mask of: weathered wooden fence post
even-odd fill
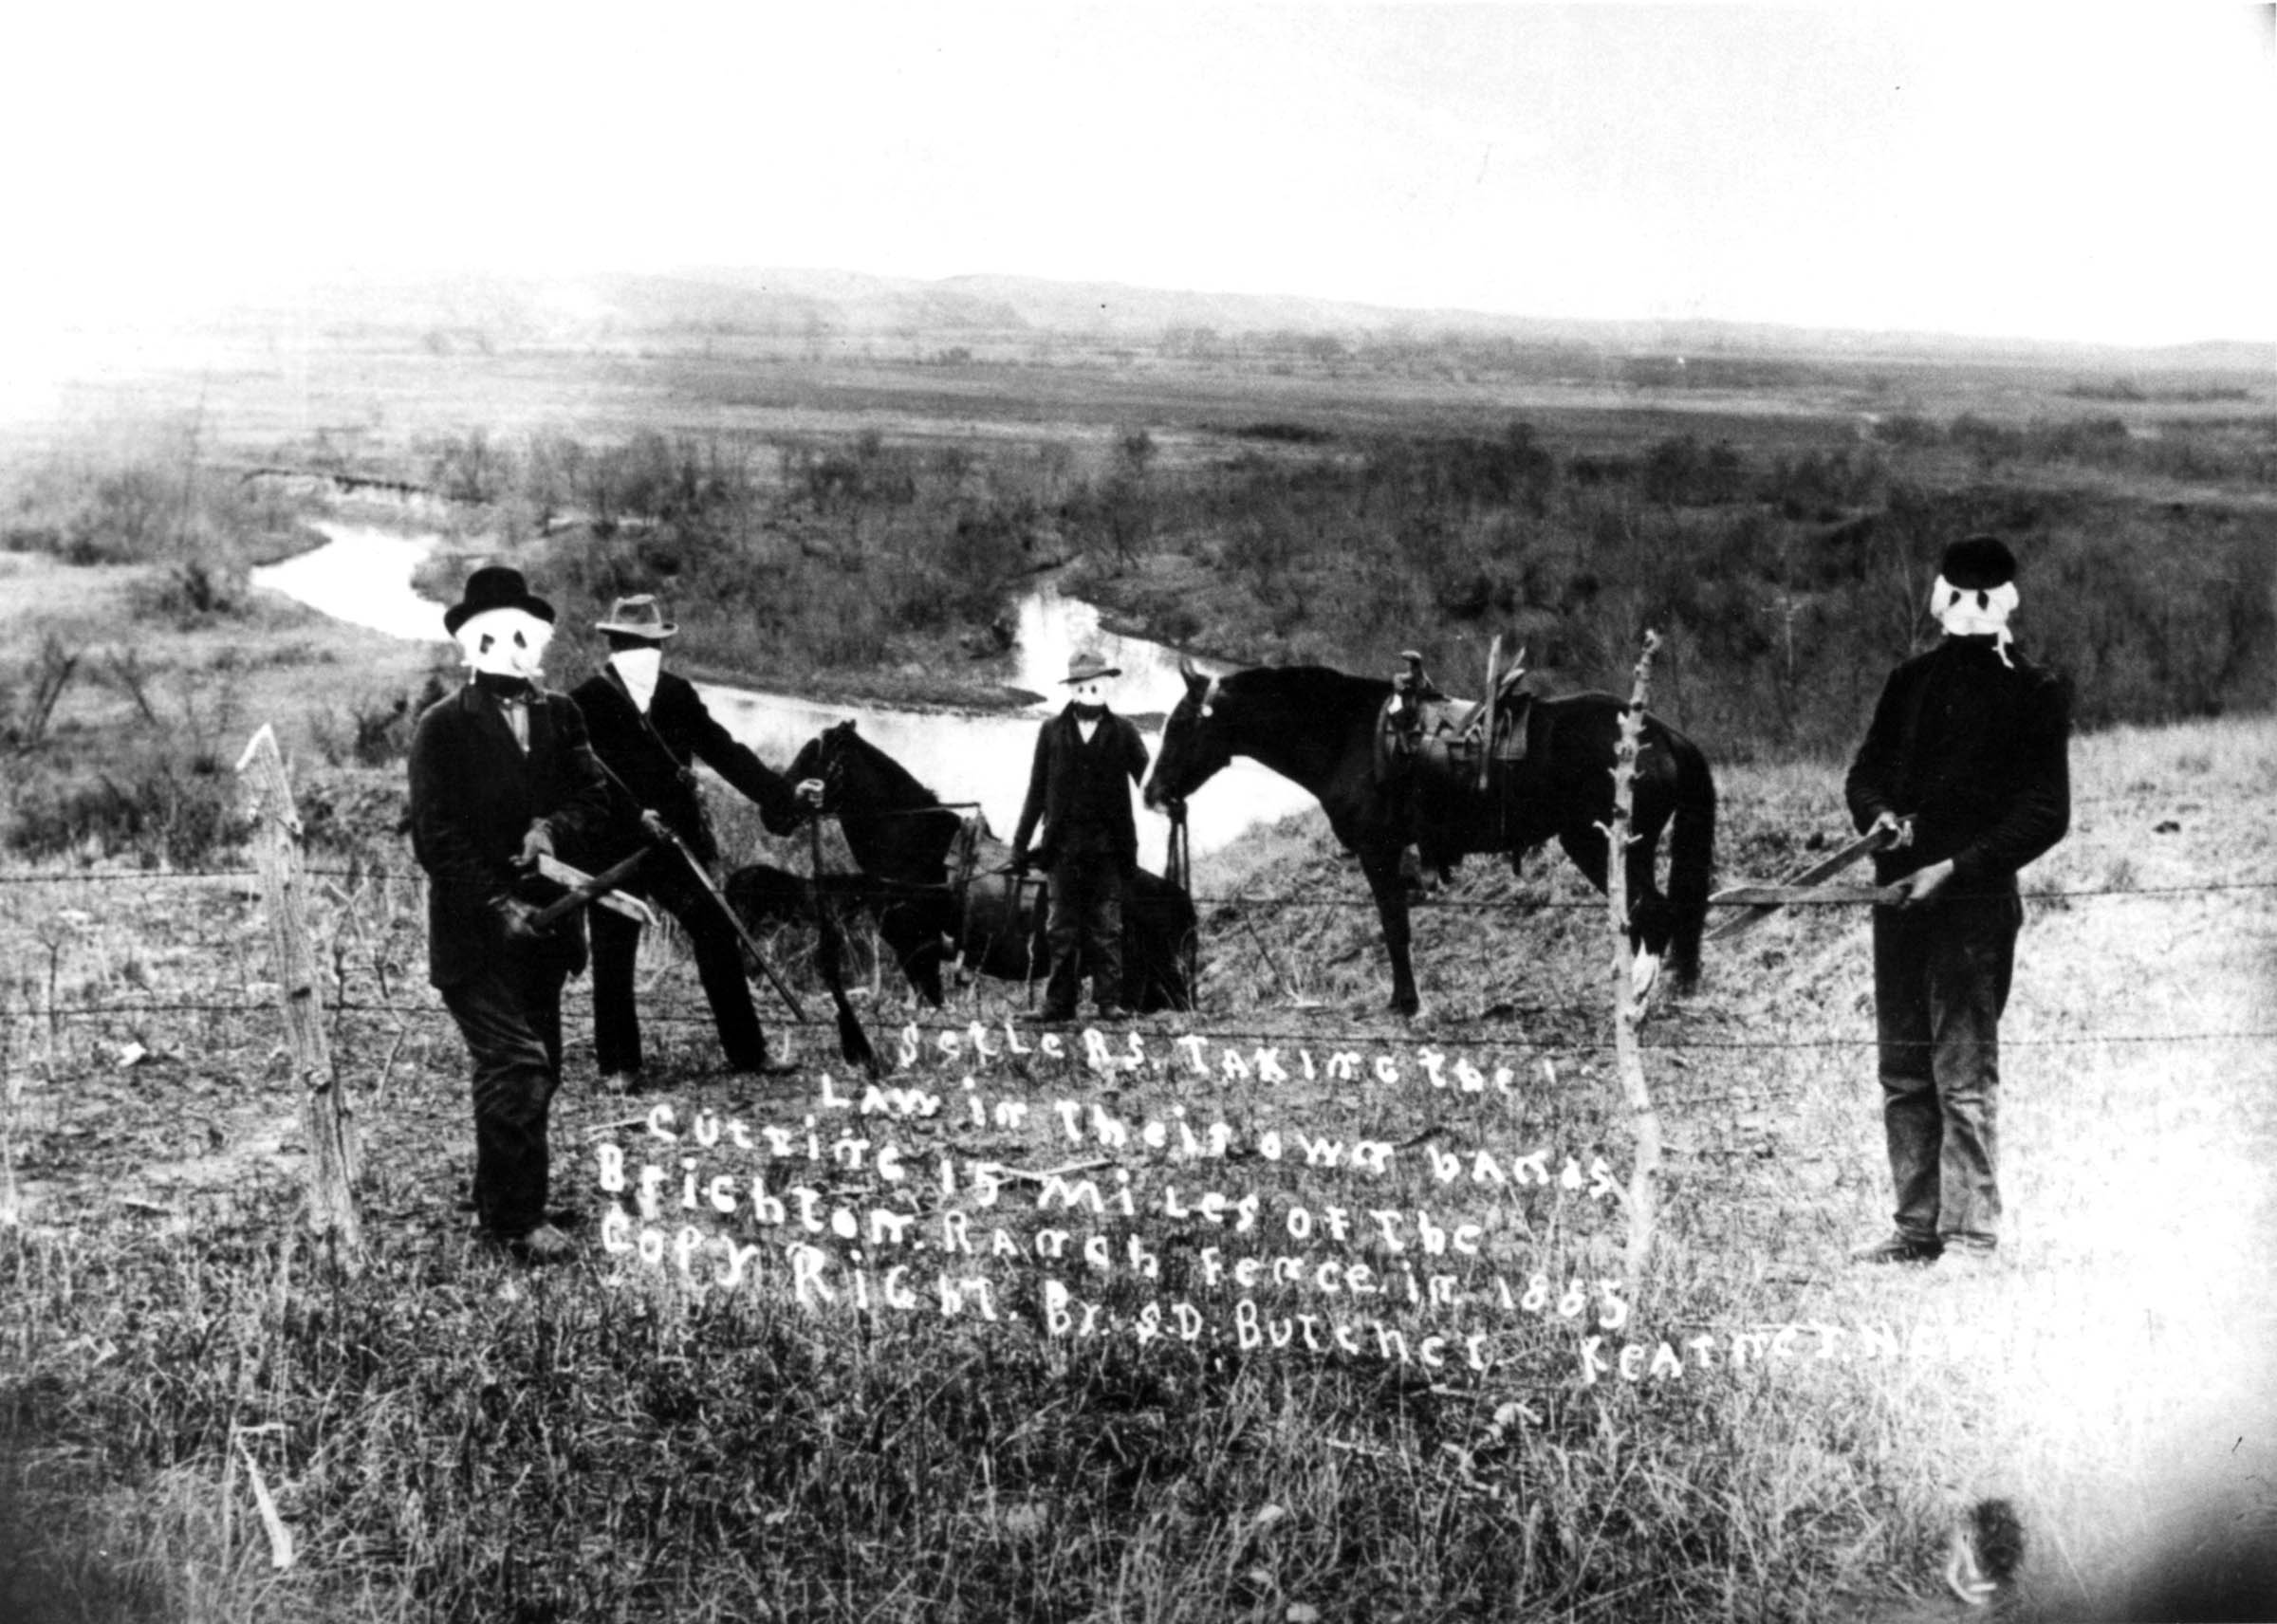
[[[320,1010],[317,959],[309,934],[300,845],[302,828],[273,729],[265,724],[253,737],[234,769],[246,784],[255,824],[254,850],[264,887],[273,963],[290,1039],[295,1073],[302,1086],[302,1118],[308,1157],[309,1221],[313,1229],[334,1238],[340,1257],[352,1267],[361,1260],[361,1232],[352,1189],[361,1172],[361,1152],[356,1127],[334,1067]]]
[[[1660,642],[1657,634],[1648,629],[1635,673],[1631,700],[1623,715],[1615,754],[1613,815],[1608,830],[1607,894],[1611,924],[1617,1068],[1633,1120],[1634,1158],[1625,1203],[1629,1220],[1626,1271],[1630,1299],[1636,1299],[1654,1240],[1661,1160],[1661,1131],[1644,1073],[1638,1035],[1644,1006],[1636,982],[1630,937],[1626,858],[1633,836],[1634,784],[1641,728],[1648,699],[1651,661]]]

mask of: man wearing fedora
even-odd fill
[[[1066,1021],[1074,1018],[1082,977],[1087,971],[1099,1019],[1122,1017],[1121,909],[1138,847],[1130,790],[1143,780],[1149,754],[1135,723],[1108,711],[1107,680],[1122,674],[1091,650],[1074,654],[1064,684],[1070,689],[1070,704],[1040,727],[1028,788],[1011,846],[1014,873],[1025,873],[1031,861],[1029,842],[1041,818],[1045,840],[1035,852],[1049,875],[1047,939],[1051,961],[1044,1021]]]
[[[566,696],[538,686],[556,612],[511,567],[489,566],[474,571],[443,619],[472,672],[468,685],[426,710],[417,725],[409,757],[410,817],[415,854],[429,877],[429,972],[471,1051],[476,1147],[472,1196],[483,1233],[529,1262],[549,1262],[569,1254],[573,1245],[548,1218],[548,1113],[560,1079],[562,987],[585,962],[584,932],[575,912],[542,931],[536,915],[563,889],[534,874],[538,859],[556,849],[581,850],[602,834],[608,818],[607,789],[579,710]]]
[[[1878,881],[1898,895],[1875,910],[1872,923],[1879,1070],[1887,1147],[1897,1200],[1894,1231],[1853,1250],[1856,1261],[1982,1267],[1996,1247],[2002,1206],[1997,1182],[1998,1024],[2009,994],[2022,913],[2016,873],[2060,841],[2069,826],[2068,685],[2014,651],[2007,621],[2018,602],[2015,557],[1998,537],[1977,533],[1946,547],[1928,605],[1945,632],[1941,641],[1891,674],[1844,784],[1855,827],[1889,837],[1876,857]]]
[[[820,803],[823,785],[813,780],[793,788],[713,719],[694,684],[662,669],[663,644],[677,633],[653,594],[621,597],[597,627],[610,651],[600,672],[571,692],[590,730],[593,748],[612,781],[612,857],[621,858],[668,828],[696,862],[712,865],[720,856],[700,798],[694,764],[700,760],[758,806],[769,832],[787,835]],[[719,903],[667,843],[624,888],[668,910],[687,932],[728,1064],[735,1071],[764,1076],[772,1070],[745,969],[741,945]],[[604,1089],[639,1092],[644,1061],[634,993],[639,922],[602,911],[592,917],[595,1051]]]

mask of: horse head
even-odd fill
[[[1233,729],[1224,680],[1198,671],[1183,655],[1178,668],[1187,691],[1168,718],[1158,757],[1144,784],[1143,801],[1151,810],[1175,808],[1232,760]]]
[[[836,815],[846,811],[849,800],[861,801],[859,789],[849,790],[849,769],[859,767],[859,752],[851,747],[857,741],[855,721],[850,718],[827,727],[801,751],[801,761],[809,761],[810,775],[819,778],[824,785],[823,811]]]
[[[960,823],[954,811],[942,806],[936,795],[885,751],[860,735],[851,718],[829,726],[801,749],[797,765],[824,783],[823,811],[835,817],[862,869],[890,877],[934,877]]]

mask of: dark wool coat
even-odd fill
[[[703,812],[692,762],[700,760],[758,806],[767,829],[779,836],[792,832],[804,814],[790,784],[737,741],[712,716],[693,683],[669,672],[660,672],[648,713],[643,716],[613,667],[607,665],[570,694],[583,714],[594,751],[623,786],[622,792],[613,792],[614,827],[609,839],[621,856],[640,842],[639,812],[655,810],[703,862],[717,859],[716,843]]]
[[[1877,854],[1877,876],[1884,884],[1948,858],[1955,864],[1951,884],[1960,893],[2011,889],[2016,873],[2053,846],[2068,830],[2069,690],[2060,678],[2009,651],[2013,666],[2004,663],[1991,638],[1949,637],[1936,647],[1902,664],[1889,678],[1844,784],[1854,825],[1863,832],[1884,811],[1914,819],[1914,840],[1905,849]]]
[[[1103,715],[1090,743],[1083,741],[1072,704],[1041,726],[1031,767],[1031,780],[1012,843],[1015,858],[1026,855],[1040,817],[1046,838],[1034,857],[1046,867],[1068,856],[1106,854],[1116,857],[1127,867],[1137,862],[1138,840],[1128,787],[1143,780],[1150,755],[1135,723],[1110,712]]]
[[[609,819],[605,782],[589,747],[580,710],[563,693],[540,691],[529,705],[529,747],[526,756],[496,700],[471,684],[428,709],[417,725],[409,757],[410,814],[415,855],[429,876],[429,979],[439,988],[471,980],[491,965],[504,942],[497,906],[509,897],[541,903],[562,894],[559,886],[523,876],[514,865],[531,823],[545,821],[564,860],[574,862],[594,848]],[[565,973],[582,967],[585,959],[582,916],[573,916],[553,933],[541,950]]]

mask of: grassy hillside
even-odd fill
[[[775,1618],[1937,1616],[1948,1526],[1972,1503],[2007,1500],[2027,1534],[2014,1617],[2258,1616],[2271,1600],[2268,1311],[2277,876],[2259,812],[2277,786],[2277,729],[2235,721],[2105,733],[2078,745],[2075,833],[2028,877],[2032,903],[2005,1053],[2009,1242],[1991,1277],[1859,1272],[1840,1256],[1885,1209],[1863,920],[1823,912],[1775,921],[1710,963],[1704,993],[1647,1024],[1647,1067],[1676,1145],[1657,1265],[1618,1320],[1597,1288],[1621,1230],[1612,1205],[1554,1184],[1564,1155],[1627,1168],[1605,1052],[1602,915],[1561,860],[1513,879],[1474,865],[1416,930],[1426,1019],[1394,1024],[1360,884],[1309,817],[1256,840],[1206,874],[1204,1010],[1140,1026],[1155,1062],[1108,1085],[1040,1057],[910,1065],[892,1080],[950,1097],[935,1117],[837,1116],[817,1074],[850,1091],[819,1026],[796,1034],[807,1071],[770,1094],[719,1077],[687,963],[659,950],[648,998],[679,1124],[705,1108],[759,1126],[860,1120],[860,1166],[702,1150],[701,1169],[922,1214],[920,1238],[964,1212],[1000,1317],[795,1301],[781,1234],[744,1215],[698,1222],[761,1246],[762,1282],[696,1291],[633,1251],[531,1277],[472,1248],[460,1199],[470,1150],[458,1043],[420,982],[417,891],[392,838],[319,850],[318,924],[345,983],[334,1038],[369,1151],[370,1268],[347,1280],[294,1234],[298,1134],[251,896],[228,883],[7,872],[7,1133],[20,1220],[0,1235],[10,1323],[0,1337],[0,1612],[20,1618]],[[1726,774],[1726,877],[1784,874],[1840,826],[1832,770],[1791,766]],[[1387,1209],[1482,1226],[1479,1256],[1396,1254],[1370,1220],[1347,1245],[1268,1239],[1164,1210],[1208,1188],[1311,1210]],[[663,1245],[684,1221],[676,1162],[576,1057],[554,1127],[561,1199],[604,1209],[607,1145],[663,1168]],[[1294,1250],[1308,1260],[1453,1276],[1460,1307],[1379,1298],[1364,1316],[1310,1285],[1241,1289],[1214,1264]],[[939,1157],[1133,1179],[1137,1217],[1039,1210],[1032,1181],[989,1207],[935,1180]],[[1229,1124],[1245,1156],[1195,1164],[1067,1140],[1058,1098],[1126,1118]],[[1260,1157],[1265,1129],[1398,1146],[1383,1177]],[[1550,1188],[1441,1183],[1435,1157],[1540,1150]],[[1584,1379],[1583,1336],[1672,1349],[1684,1374]],[[1274,1045],[1292,1075],[1276,1084],[1195,1076],[1176,1034],[1210,1034],[1210,1060]],[[1429,1088],[1422,1048],[1514,1070],[1514,1094]],[[1157,1281],[1099,1276],[1075,1258],[1085,1231],[1157,1258]],[[1399,1080],[1305,1080],[1297,1053],[1391,1057]],[[1113,1332],[1054,1337],[1048,1281],[1106,1307]],[[1035,1037],[1018,991],[982,989],[953,1013]],[[1353,1316],[1360,1354],[1307,1351],[1296,1315]],[[1431,1335],[1479,1336],[1490,1371],[1421,1366]],[[987,1101],[1028,1101],[1027,1122],[972,1126],[957,1080],[971,1073]],[[298,1555],[277,1572],[250,1485],[256,1468]],[[881,1037],[910,1017],[892,986],[861,1002]],[[1292,1345],[1241,1346],[1245,1296]],[[354,803],[354,770],[303,784],[306,802]],[[923,1177],[883,1178],[873,1153],[889,1140]],[[1038,1229],[1077,1233],[1062,1262],[1035,1259]],[[844,1289],[855,1244],[825,1239]],[[1028,1261],[985,1256],[1000,1227]],[[1768,1338],[1734,1370],[1734,1335]],[[1149,1301],[1172,1329],[1139,1340]],[[1181,1341],[1176,1303],[1208,1327]]]
[[[2277,969],[2271,530],[2277,403],[2263,374],[2135,359],[1667,346],[1651,335],[1316,330],[1191,321],[1155,334],[925,328],[902,288],[834,334],[824,283],[796,289],[821,325],[759,331],[731,289],[679,290],[681,322],[597,335],[551,328],[485,293],[443,311],[423,301],[66,399],[64,425],[0,431],[0,736],[8,755],[0,906],[0,1619],[60,1619],[1912,1618],[1949,1613],[1940,1575],[1955,1518],[1996,1499],[2026,1531],[2013,1617],[2266,1616],[2277,1612],[2268,1338]],[[1707,745],[1722,786],[1720,880],[1782,877],[1842,836],[1838,769],[1883,671],[1916,638],[1935,550],[1965,528],[1999,529],[2027,561],[2020,638],[2078,687],[2074,833],[2037,867],[2004,1056],[2009,1243],[1992,1275],[1860,1274],[1841,1254],[1886,1221],[1864,920],[1800,909],[1710,959],[1702,993],[1648,1023],[1646,1065],[1673,1142],[1660,1247],[1638,1293],[1608,1294],[1618,1257],[1629,1128],[1609,1068],[1602,905],[1554,855],[1516,875],[1474,860],[1416,923],[1424,1018],[1397,1024],[1364,888],[1308,816],[1206,863],[1200,1010],[1140,1024],[1141,1066],[1105,1076],[1043,1054],[1021,989],[960,990],[1000,1053],[945,1055],[931,1015],[897,1101],[864,1115],[822,1024],[775,1024],[803,1069],[768,1093],[722,1076],[689,963],[669,934],[643,949],[653,1060],[677,1123],[737,1118],[753,1147],[650,1140],[638,1110],[594,1093],[581,983],[553,1144],[564,1203],[635,1210],[641,1165],[657,1165],[658,1211],[552,1274],[520,1273],[472,1242],[464,1052],[425,982],[420,886],[399,835],[402,740],[430,653],[342,631],[241,590],[249,564],[303,544],[304,492],[249,473],[276,464],[417,484],[447,508],[451,578],[477,555],[520,562],[579,624],[620,591],[664,590],[696,666],[815,692],[979,692],[993,685],[1001,601],[1046,560],[1140,629],[1221,655],[1376,668],[1412,642],[1460,690],[1501,632],[1559,687],[1618,683],[1648,621],[1671,634],[1656,702]],[[368,1264],[350,1277],[298,1232],[299,1111],[228,768],[257,722],[286,731],[310,840],[326,1019],[367,1147]],[[890,1053],[914,1012],[864,955],[858,1002]],[[767,943],[818,1015],[810,932],[782,926]],[[730,850],[804,870],[807,855],[729,819]],[[1051,1171],[1097,1183],[1102,1210],[1040,1205]],[[946,1314],[933,1277],[962,1235],[955,1276],[987,1283]],[[1179,1130],[1226,1132],[1228,1155],[1181,1160]],[[1265,1229],[1203,1202],[1256,1196]],[[990,1204],[975,1162],[1020,1170]],[[950,289],[985,314],[1017,290]],[[263,1494],[295,1551],[277,1566]],[[1138,1135],[1104,1144],[1094,1104]]]

